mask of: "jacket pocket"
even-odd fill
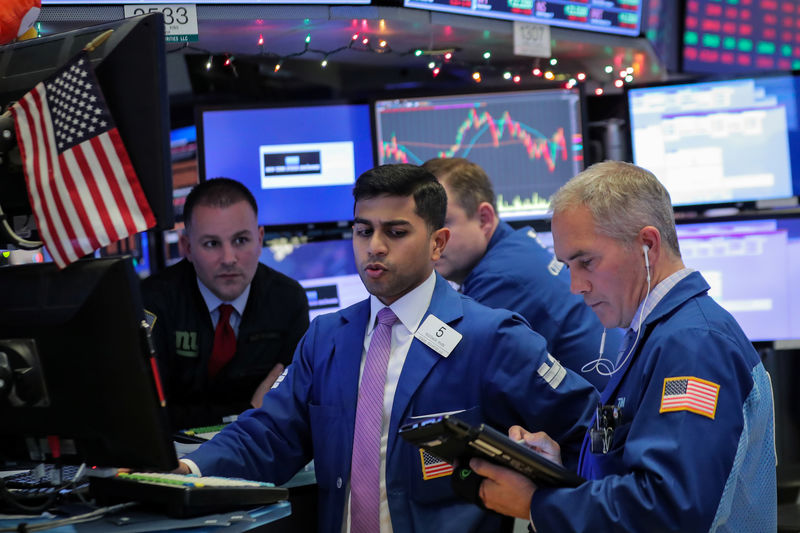
[[[342,488],[347,481],[344,471],[349,469],[350,457],[345,457],[346,450],[351,449],[347,442],[348,437],[352,442],[352,435],[345,435],[344,428],[345,409],[339,406],[309,404],[309,412],[316,480],[321,489],[333,489]]]

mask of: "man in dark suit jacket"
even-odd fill
[[[308,327],[308,305],[304,290],[297,282],[259,262],[263,233],[257,222],[257,205],[250,191],[240,183],[226,178],[217,178],[203,182],[191,191],[184,207],[185,231],[181,236],[181,243],[186,255],[185,259],[144,281],[142,285],[144,302],[166,391],[171,421],[175,429],[220,424],[223,418],[260,405],[263,395],[291,360],[295,346]],[[235,339],[235,350],[225,356],[214,355],[215,331],[226,325],[219,323],[223,303],[231,311],[228,320]]]

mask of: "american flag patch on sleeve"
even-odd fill
[[[677,377],[665,378],[661,400],[660,413],[676,411],[690,411],[714,419],[720,386],[712,382],[694,377]]]
[[[452,474],[454,467],[445,461],[433,455],[422,449],[420,451],[423,479],[428,480],[445,476]]]

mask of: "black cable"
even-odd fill
[[[0,528],[0,533],[10,533],[17,532],[30,533],[54,528],[69,525],[86,522],[98,519],[104,516],[139,504],[136,502],[127,502],[106,507],[99,508],[84,514],[57,520],[45,520],[32,524],[23,522],[15,526],[4,528]]]
[[[40,513],[51,507],[55,501],[59,494],[58,490],[55,490],[47,496],[46,500],[42,503],[37,505],[26,505],[20,500],[27,499],[32,499],[31,497],[25,498],[11,492],[6,486],[4,480],[0,477],[0,501],[6,504],[13,509],[27,514]],[[39,494],[36,498],[41,497]]]
[[[46,495],[46,499],[42,503],[34,505],[29,505],[23,502],[26,500],[37,500],[45,496],[40,494],[30,495],[24,495],[16,494],[10,490],[6,485],[5,479],[0,478],[0,502],[4,502],[14,509],[27,514],[40,513],[51,507],[61,495],[61,491],[75,488],[83,473],[83,468],[78,470],[73,478],[56,486],[51,487],[52,491]]]

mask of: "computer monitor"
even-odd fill
[[[305,288],[309,304],[309,315],[310,319],[322,314],[334,312],[367,298],[369,294],[359,277],[353,254],[352,241],[348,239],[303,242],[299,239],[277,239],[268,242],[261,253],[261,262],[295,279]]]
[[[800,27],[800,6],[796,1],[782,0],[742,1],[693,0],[685,2],[684,29],[682,36],[682,71],[692,73],[707,73],[728,74],[800,69],[800,50],[797,39],[797,32]]]
[[[113,30],[111,36],[89,55],[108,106],[156,220],[158,229],[171,229],[173,222],[169,132],[169,105],[166,86],[166,71],[163,18],[161,14],[150,14],[29,40],[0,47],[0,113],[42,81],[53,74],[97,36],[108,30]],[[14,139],[0,138],[0,203],[7,216],[24,218],[31,214],[18,147]],[[13,123],[9,116],[0,128],[13,133]]]
[[[760,218],[742,220],[678,223],[677,230],[680,248],[684,264],[701,272],[711,287],[709,294],[734,316],[751,341],[800,340],[800,286],[797,282],[800,271],[800,218]]]
[[[80,260],[60,271],[54,263],[0,267],[0,292],[4,295],[0,309],[0,368],[5,384],[0,393],[0,459],[7,461],[54,461],[52,444],[59,439],[61,462],[94,466],[123,466],[138,469],[171,470],[178,465],[169,427],[166,408],[159,392],[147,338],[138,280],[129,258]]]
[[[548,2],[528,0],[404,0],[403,5],[407,7],[448,12],[459,14],[513,20],[571,28],[576,29],[633,36],[638,36],[640,31],[641,7],[639,0],[609,0],[588,2],[585,0]]]
[[[255,196],[259,210],[259,224],[267,226],[286,226],[348,221],[353,217],[352,187],[357,176],[374,166],[369,105],[364,103],[318,105],[310,104],[254,108],[200,109],[198,119],[198,147],[200,179],[227,177],[244,183]]]
[[[760,77],[733,78],[709,81],[699,81],[630,88],[627,92],[632,143],[633,162],[653,172],[669,190],[674,205],[729,204],[761,202],[765,206],[777,201],[790,201],[800,193],[800,138],[798,77],[786,73]]]
[[[375,101],[374,108],[379,163],[405,163],[420,164],[435,157],[463,157],[481,166],[492,181],[497,198],[499,217],[509,220],[548,217],[549,198],[559,187],[584,168],[583,134],[584,110],[579,89],[557,89],[452,95]]]

